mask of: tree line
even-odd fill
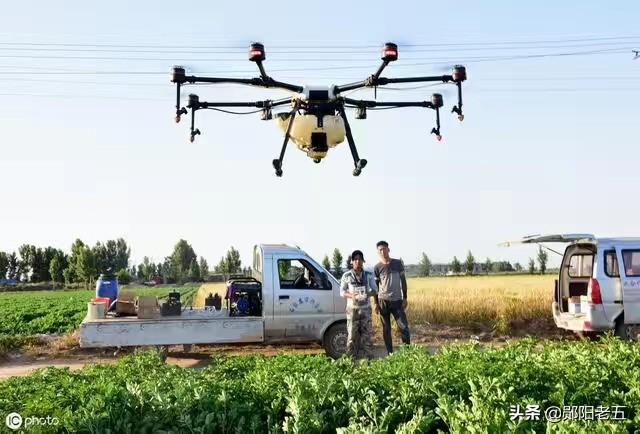
[[[448,266],[449,270],[455,274],[465,273],[470,275],[475,273],[479,269],[486,273],[523,272],[525,268],[518,262],[512,264],[508,261],[492,261],[489,257],[482,263],[478,263],[471,251],[468,251],[466,258],[463,263],[455,256]],[[343,267],[343,260],[345,259],[339,249],[335,248],[330,259],[328,255],[325,255],[322,261],[323,267],[331,272],[337,279],[341,277],[345,269],[350,269],[350,258],[347,257]],[[548,254],[540,245],[535,259],[530,257],[527,270],[530,274],[534,274],[539,271],[540,275],[547,271]],[[427,254],[423,252],[418,263],[418,275],[424,277],[433,274],[433,265]]]
[[[146,255],[140,264],[130,266],[130,248],[123,238],[103,242],[98,241],[94,246],[90,246],[81,240],[76,238],[68,254],[60,249],[49,246],[43,248],[28,244],[21,245],[17,251],[9,253],[0,251],[0,280],[6,279],[26,283],[52,282],[56,284],[77,284],[92,285],[101,274],[115,274],[121,283],[126,284],[134,280],[143,281],[154,280],[158,283],[180,283],[205,280],[210,274],[209,265],[202,256],[198,257],[193,248],[186,240],[180,239],[176,244],[171,254],[161,262],[155,264]],[[251,272],[242,266],[239,251],[232,247],[214,268],[214,273],[227,275]]]
[[[518,262],[512,264],[508,261],[492,261],[489,257],[482,263],[478,263],[471,251],[468,251],[466,258],[462,263],[455,255],[449,266],[450,271],[455,274],[474,274],[479,267],[483,273],[523,272],[523,266]],[[540,245],[536,256],[538,267],[536,267],[536,260],[533,258],[529,258],[528,269],[529,274],[535,274],[538,270],[540,274],[544,274],[547,270],[548,254]],[[423,277],[431,275],[433,270],[433,265],[428,256],[423,251],[418,266],[418,274]]]

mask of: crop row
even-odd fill
[[[61,423],[56,429],[61,432],[114,432],[133,433],[158,432],[289,432],[310,433],[341,432],[345,433],[428,432],[446,431],[457,432],[627,432],[640,428],[640,347],[609,338],[600,342],[557,342],[544,344],[527,340],[501,348],[485,349],[472,345],[446,347],[434,357],[418,347],[407,348],[385,359],[356,364],[347,359],[333,361],[323,356],[259,356],[216,358],[209,367],[196,370],[164,365],[154,353],[127,356],[116,365],[98,365],[74,371],[50,368],[24,378],[15,378],[0,383],[0,416],[16,410],[24,416],[57,417]],[[550,406],[622,406],[625,420],[563,420],[552,424],[541,416],[537,420],[513,419],[509,414],[511,405],[538,404],[542,411]]]

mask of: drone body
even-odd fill
[[[329,150],[347,139],[354,162],[353,176],[358,176],[368,161],[359,157],[346,114],[346,108],[356,108],[356,119],[366,119],[367,109],[418,107],[433,109],[436,113],[436,126],[430,131],[440,140],[440,119],[439,110],[443,105],[442,95],[434,93],[429,101],[385,102],[373,100],[357,100],[344,97],[340,93],[366,87],[376,88],[390,83],[408,83],[437,81],[454,83],[458,90],[458,105],[453,107],[452,112],[457,113],[459,121],[463,120],[461,83],[466,80],[466,69],[462,66],[455,66],[451,75],[424,77],[390,78],[379,77],[383,70],[390,62],[397,60],[398,56],[397,46],[392,43],[385,44],[382,55],[383,62],[376,73],[363,81],[339,86],[300,86],[277,81],[266,75],[262,62],[266,58],[263,44],[252,43],[249,52],[249,60],[257,63],[261,76],[249,79],[187,76],[183,67],[174,67],[171,81],[177,85],[176,108],[176,122],[180,121],[181,114],[188,114],[187,108],[180,107],[180,89],[182,85],[199,82],[206,83],[235,83],[270,88],[278,88],[294,93],[290,97],[277,100],[267,100],[252,102],[200,102],[198,95],[190,94],[187,107],[191,110],[191,142],[201,131],[195,128],[195,114],[197,110],[207,109],[223,111],[222,107],[256,107],[260,109],[262,120],[273,120],[272,108],[289,106],[287,112],[276,113],[276,122],[285,133],[284,141],[279,158],[272,161],[277,176],[282,176],[282,164],[289,139],[316,163],[320,163],[326,156]]]
[[[300,107],[300,113],[293,118],[289,112],[277,113],[276,119],[279,126],[286,135],[290,122],[293,122],[288,136],[300,150],[304,152],[318,164],[325,157],[330,149],[343,142],[346,134],[344,121],[336,112],[335,106],[337,101],[334,86],[304,86],[303,91],[292,98],[292,107]]]

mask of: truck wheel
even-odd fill
[[[331,326],[325,333],[323,340],[323,344],[326,354],[333,359],[337,359],[346,353],[347,335],[346,323],[342,322]]]

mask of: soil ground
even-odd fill
[[[76,370],[90,364],[114,363],[125,354],[133,353],[133,349],[125,349],[118,351],[114,349],[81,349],[77,343],[77,335],[67,335],[60,337],[43,337],[40,344],[31,346],[9,353],[0,363],[0,380],[11,377],[28,375],[38,369],[49,367],[67,368]],[[516,325],[510,334],[497,336],[490,330],[479,326],[474,328],[437,325],[419,325],[412,328],[412,343],[426,347],[434,354],[444,345],[474,341],[484,346],[502,346],[509,342],[531,336],[547,340],[574,340],[579,339],[572,334],[549,325],[548,322],[542,322]],[[323,354],[324,350],[317,344],[265,345],[194,345],[187,353],[182,346],[171,346],[166,363],[187,368],[197,368],[210,365],[213,355],[233,356],[255,354],[270,356],[281,354]],[[378,329],[374,342],[374,357],[379,358],[385,357],[386,353],[380,332]],[[394,335],[394,345],[400,342],[399,336]]]

